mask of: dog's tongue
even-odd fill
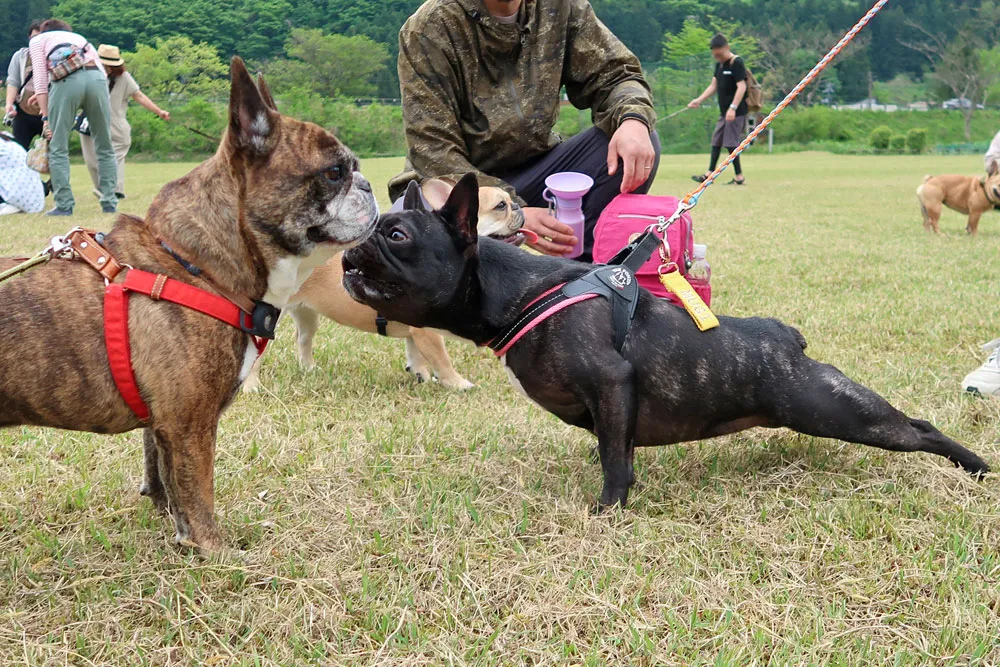
[[[536,244],[539,240],[539,236],[534,232],[526,229],[522,229],[518,231],[518,235],[522,236],[525,242],[526,242],[530,245]]]

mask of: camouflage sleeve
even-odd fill
[[[639,60],[597,17],[588,0],[570,0],[571,5],[567,47],[568,55],[562,78],[570,100],[579,109],[591,108],[594,124],[610,136],[626,118],[632,117],[642,120],[651,129],[655,127],[656,116],[653,106],[651,90],[644,78]]]
[[[459,96],[462,92],[456,71],[457,66],[427,35],[411,29],[406,24],[400,34],[400,51],[398,65],[405,132],[408,146],[407,171],[391,180],[389,186],[390,198],[394,200],[401,196],[410,181],[436,177],[458,180],[467,173],[476,171],[480,186],[495,186],[505,190],[520,203],[524,205],[512,187],[503,181],[480,172],[470,161],[459,121]]]

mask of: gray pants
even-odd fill
[[[547,177],[556,173],[571,171],[587,174],[594,179],[595,185],[584,200],[583,210],[585,221],[584,253],[578,260],[591,262],[594,239],[594,230],[599,216],[612,200],[619,195],[624,173],[620,167],[614,176],[608,176],[607,160],[610,138],[599,129],[592,127],[562,143],[546,154],[514,169],[491,175],[502,179],[512,185],[529,207],[548,207],[548,203],[541,196],[546,187],[544,182]],[[646,182],[636,190],[635,194],[646,194],[654,181],[660,161],[660,143],[655,130],[650,135],[656,156],[653,167]]]
[[[81,151],[95,189],[99,192],[100,185],[99,164],[95,143],[92,136],[80,134]],[[125,160],[130,148],[130,143],[123,146],[115,146],[117,176],[115,192],[121,195],[125,195]]]
[[[117,206],[115,191],[117,176],[116,158],[110,135],[110,103],[107,78],[97,69],[81,69],[61,80],[52,82],[49,89],[49,122],[53,134],[50,144],[50,171],[55,203],[58,208],[70,211],[74,206],[75,202],[70,185],[69,138],[78,109],[82,108],[89,120],[98,160],[100,200],[103,205],[113,208]]]

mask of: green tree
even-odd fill
[[[158,39],[153,46],[139,45],[134,53],[128,53],[124,56],[133,75],[140,83],[147,94],[154,98],[165,99],[169,97],[194,98],[216,98],[225,97],[228,87],[228,67],[220,58],[214,48],[206,44],[195,44],[188,37],[175,36],[164,39]]]
[[[279,90],[285,90],[297,87],[328,97],[348,96],[353,97],[371,96],[378,90],[374,80],[385,69],[389,56],[388,48],[362,35],[349,36],[334,34],[325,34],[319,29],[293,29],[284,48],[289,59],[274,62],[268,67]]]

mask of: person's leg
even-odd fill
[[[737,156],[732,163],[737,180],[742,180],[742,175],[741,160],[740,156]],[[727,154],[731,154],[735,150],[735,146],[733,147],[726,147]]]
[[[70,169],[68,145],[77,110],[83,97],[85,86],[80,73],[76,73],[50,85],[48,116],[52,137],[49,144],[49,166],[56,208],[62,211],[72,211],[75,202],[70,185]]]
[[[552,174],[569,171],[584,173],[594,179],[595,184],[584,200],[583,212],[585,217],[586,233],[584,240],[584,254],[578,259],[590,262],[593,243],[593,234],[599,215],[620,192],[625,170],[619,168],[613,177],[608,175],[607,158],[610,138],[600,130],[592,127],[564,142],[536,160],[517,169],[493,175],[503,179],[514,187],[520,197],[531,207],[547,207],[548,203],[542,197],[545,187],[545,179]],[[636,192],[647,193],[657,173],[660,157],[660,142],[654,131],[651,136],[656,155],[653,167],[646,182]]]
[[[718,164],[718,161],[721,155],[721,146],[712,146],[711,150],[709,167],[707,173],[713,172],[716,168]]]
[[[99,187],[99,179],[96,152],[92,136],[81,134],[80,136],[81,152],[95,190]]]
[[[13,118],[12,127],[12,133],[16,142],[22,146],[25,150],[29,150],[33,139],[41,134],[42,130],[42,125],[41,116],[26,114],[18,108],[18,114]]]
[[[115,195],[117,180],[117,161],[110,134],[110,104],[107,81],[95,71],[87,70],[82,73],[85,78],[86,92],[82,105],[88,118],[97,156],[101,210],[112,211],[117,210],[117,199]]]
[[[116,184],[115,193],[117,198],[121,199],[125,198],[125,163],[126,157],[130,149],[130,144],[115,147],[116,161]]]

